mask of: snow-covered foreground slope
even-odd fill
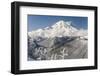
[[[87,56],[87,52],[88,37],[87,30],[79,29],[78,29],[74,27],[73,26],[72,22],[70,21],[65,22],[61,20],[62,21],[59,21],[50,27],[47,27],[43,29],[39,29],[28,33],[28,60],[49,60],[64,59],[74,59],[85,58],[89,57]]]

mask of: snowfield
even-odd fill
[[[82,29],[78,29],[72,26],[75,25],[70,21],[64,22],[66,21],[60,20],[62,21],[59,21],[50,27],[47,27],[43,29],[33,30],[35,31],[28,32],[28,59],[29,61],[34,60],[53,60],[68,59],[73,59],[88,58],[88,35],[87,30]]]

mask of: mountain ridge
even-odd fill
[[[71,21],[67,21],[67,22],[60,20],[62,21],[59,21],[53,25],[49,27],[44,27],[46,28],[36,30],[28,33],[28,59],[29,61],[34,60],[53,60],[68,59],[72,59],[87,58],[87,52],[88,48],[87,50],[88,37],[87,30],[81,29],[80,30],[72,26],[72,22]]]
[[[50,38],[57,37],[71,36],[84,36],[85,35],[86,37],[87,33],[87,30],[83,30],[83,29],[78,30],[78,29],[72,26],[72,22],[70,21],[66,21],[66,22],[62,20],[59,21],[55,23],[55,24],[50,27],[46,27],[43,29],[38,29],[34,31],[28,32],[28,35],[33,38],[36,37]]]

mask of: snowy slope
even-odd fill
[[[43,37],[50,38],[57,37],[70,36],[78,36],[76,35],[81,36],[88,34],[87,33],[87,32],[83,30],[79,30],[76,28],[72,26],[72,22],[70,21],[64,22],[66,21],[61,20],[59,21],[50,27],[47,27],[43,29],[39,29],[28,33],[29,36],[33,38],[36,37],[41,37],[45,38]]]
[[[70,21],[64,22],[66,21],[60,20],[50,27],[44,27],[46,28],[36,30],[28,33],[28,48],[29,46],[28,51],[28,60],[49,60],[64,59],[72,59],[83,58],[87,58],[87,45],[88,37],[87,30],[82,29],[78,29],[72,26],[75,25]]]

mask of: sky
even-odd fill
[[[42,28],[48,27],[51,26],[57,22],[61,20],[68,21],[70,21],[75,25],[73,26],[79,29],[87,29],[88,23],[88,17],[84,17],[72,16],[57,16],[43,15],[28,15],[28,32]]]

